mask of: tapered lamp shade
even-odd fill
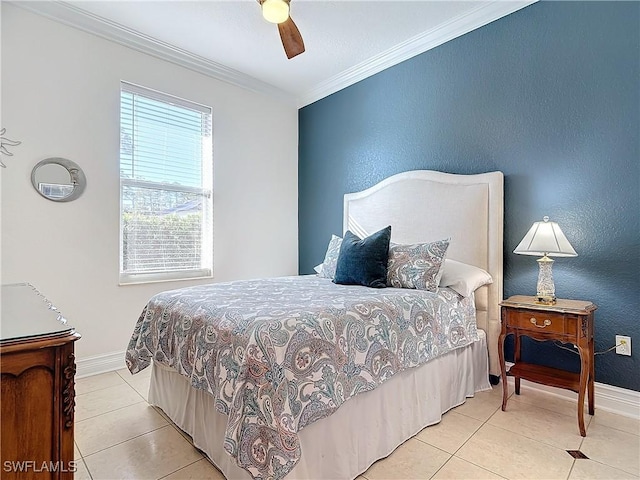
[[[548,217],[545,216],[543,221],[534,223],[523,239],[513,252],[517,254],[532,255],[542,255],[562,257],[570,257],[577,256],[577,254],[556,222],[550,222]]]
[[[536,302],[547,305],[555,303],[556,299],[555,294],[555,287],[552,274],[552,264],[555,261],[548,257],[572,257],[577,256],[577,254],[556,222],[550,222],[548,217],[545,216],[542,222],[535,222],[513,252],[517,254],[543,256],[538,260],[539,266],[539,274],[537,286]]]

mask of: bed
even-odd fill
[[[262,478],[329,479],[354,478],[426,426],[439,422],[443,413],[458,405],[478,391],[489,389],[488,374],[498,375],[497,340],[500,326],[498,304],[502,297],[503,175],[499,172],[471,175],[458,175],[429,171],[414,171],[397,174],[364,191],[344,196],[344,228],[363,238],[391,224],[391,241],[401,245],[450,238],[446,258],[485,269],[494,281],[465,298],[446,287],[434,293],[398,288],[372,289],[367,287],[336,285],[328,279],[306,276],[255,280],[194,287],[166,292],[151,300],[136,325],[127,354],[127,365],[133,374],[153,363],[149,400],[189,436],[227,478]],[[202,320],[211,317],[220,319],[214,328]],[[423,318],[424,311],[445,313]]]

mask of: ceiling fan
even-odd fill
[[[290,17],[290,0],[257,0],[262,9],[263,17],[269,22],[278,24],[278,29],[284,49],[288,59],[290,59],[304,52],[305,50],[303,39],[296,25]]]

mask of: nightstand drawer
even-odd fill
[[[566,333],[565,319],[563,314],[553,312],[519,311],[511,310],[507,312],[507,325],[525,330],[541,332],[549,332],[562,334]]]

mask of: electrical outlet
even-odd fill
[[[628,336],[616,335],[616,353],[622,355],[631,356],[631,337]]]

